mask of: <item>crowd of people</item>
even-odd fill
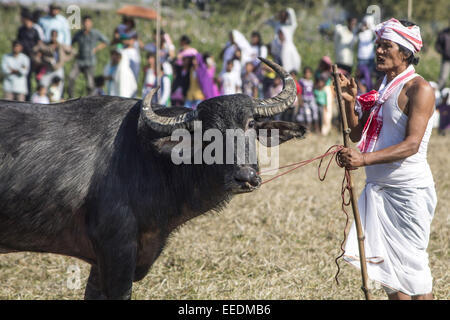
[[[166,106],[182,106],[195,109],[201,101],[215,96],[242,93],[257,98],[267,98],[275,95],[282,90],[282,81],[273,71],[260,61],[258,57],[268,58],[282,65],[297,81],[297,98],[292,108],[279,117],[284,120],[301,122],[312,131],[325,135],[330,132],[333,113],[334,96],[331,77],[332,59],[324,55],[314,70],[312,66],[301,67],[301,57],[294,43],[294,34],[298,25],[295,12],[291,7],[283,10],[265,22],[274,29],[273,41],[264,45],[260,32],[254,30],[248,38],[238,30],[230,30],[228,41],[220,54],[222,62],[221,69],[216,71],[217,66],[213,54],[201,53],[191,45],[191,39],[186,35],[180,36],[178,51],[169,34],[161,30],[159,36],[159,49],[156,44],[157,32],[153,33],[153,42],[144,44],[138,36],[133,18],[124,16],[121,24],[115,28],[111,40],[95,28],[93,18],[89,16],[82,17],[82,29],[75,32],[72,37],[67,19],[61,13],[61,6],[52,3],[49,8],[48,14],[41,16],[41,12],[23,9],[21,13],[22,23],[12,44],[12,51],[2,57],[3,89],[5,99],[43,103],[58,102],[74,96],[75,83],[81,72],[85,76],[85,95],[112,95],[126,97],[145,96],[153,87],[161,86],[154,102]],[[359,24],[356,18],[349,18],[346,25],[336,25],[334,34],[335,61],[343,74],[355,76],[360,94],[372,90],[379,75],[375,69],[375,47],[374,18],[368,14]],[[441,75],[436,87],[439,109],[442,115],[448,114],[449,105],[448,90],[443,88],[450,72],[450,32],[447,28],[440,34],[436,48],[443,56]],[[109,48],[109,61],[101,74],[95,75],[97,51]],[[64,64],[74,59],[65,87]],[[443,133],[449,125],[447,117],[442,116],[440,128]],[[357,46],[356,69],[354,65],[355,45]],[[37,84],[33,94],[32,85],[33,76]],[[142,81],[142,91],[138,92],[139,82]],[[142,68],[144,74],[143,79],[139,77]]]

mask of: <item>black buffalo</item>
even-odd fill
[[[259,188],[258,164],[228,165],[184,164],[176,165],[171,161],[170,154],[174,144],[169,138],[175,128],[192,129],[193,120],[202,121],[203,131],[214,127],[225,133],[225,129],[272,128],[280,129],[280,142],[303,136],[306,130],[298,124],[278,121],[257,121],[285,111],[296,99],[296,87],[293,79],[279,66],[269,61],[263,60],[283,78],[284,90],[272,99],[256,100],[242,94],[217,97],[202,102],[195,111],[184,108],[160,108],[150,104],[153,92],[142,100],[103,96],[83,98],[46,106],[20,102],[0,100],[0,253],[23,251],[56,253],[80,258],[92,265],[85,293],[86,299],[127,299],[131,297],[132,282],[142,279],[161,252],[170,233],[186,221],[211,210],[221,210],[234,194]]]

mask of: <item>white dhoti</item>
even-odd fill
[[[361,194],[358,203],[365,240],[365,249],[368,273],[369,278],[391,289],[410,295],[420,295],[430,293],[432,289],[432,278],[429,266],[428,255],[426,251],[428,244],[430,232],[430,227],[437,201],[435,190],[434,186],[419,188],[413,187],[399,188],[380,186],[373,183],[368,183]],[[353,223],[346,243],[344,259],[355,267],[360,267],[358,246],[355,223]]]

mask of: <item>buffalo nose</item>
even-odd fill
[[[238,171],[236,173],[235,178],[237,181],[250,183],[253,186],[257,186],[260,184],[261,180],[259,176],[257,174],[256,170],[250,167],[239,167]]]

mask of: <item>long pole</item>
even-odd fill
[[[358,245],[360,260],[360,264],[362,279],[362,286],[361,288],[364,293],[366,300],[371,300],[371,296],[368,289],[368,278],[366,261],[364,243],[364,233],[362,227],[358,206],[354,192],[354,187],[353,182],[352,171],[349,171],[348,182],[350,187],[349,191],[352,208],[356,229],[358,241]],[[348,126],[345,108],[342,99],[342,93],[338,77],[338,72],[337,65],[333,65],[333,73],[334,83],[336,91],[337,96],[337,100],[340,112],[343,131],[343,136],[344,146],[347,147],[349,146],[349,138],[350,130]]]
[[[408,0],[408,7],[407,12],[408,20],[410,21],[412,18],[412,14],[413,0]]]
[[[160,18],[160,0],[156,0],[156,9],[157,13],[156,20],[156,72],[155,70],[156,78],[156,86],[159,87],[160,85],[160,48],[161,44],[160,33],[161,28],[160,23],[161,25]],[[159,91],[158,89],[157,95],[158,101],[159,99]]]

